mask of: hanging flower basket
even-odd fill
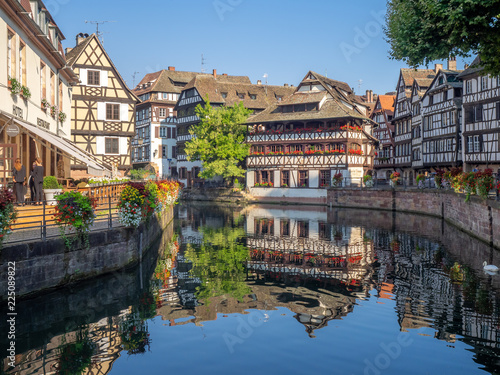
[[[22,89],[22,86],[19,81],[15,78],[9,78],[8,85],[11,92],[11,94],[16,95],[20,93]]]
[[[43,98],[41,101],[41,109],[44,110],[48,109],[50,106],[50,104],[47,99]]]
[[[65,121],[67,117],[67,115],[63,112],[59,112],[58,117],[58,118],[61,123],[65,122]]]
[[[27,86],[23,86],[21,87],[21,91],[20,93],[23,98],[27,100],[31,97],[31,93],[28,87]]]
[[[53,106],[50,107],[50,112],[51,116],[55,118],[58,112],[58,107],[53,105]]]

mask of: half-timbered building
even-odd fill
[[[425,85],[426,80],[430,83],[435,76],[437,70],[423,69],[415,69],[403,68],[400,71],[396,92],[396,98],[394,110],[394,116],[392,122],[394,126],[395,133],[394,144],[394,168],[403,175],[401,176],[409,181],[413,181],[412,162],[412,90],[415,79],[419,79],[422,91],[428,88]]]
[[[458,77],[462,79],[463,85],[463,100],[462,115],[463,119],[462,136],[463,146],[462,150],[464,170],[469,171],[476,169],[492,168],[496,172],[500,167],[500,77],[492,77],[484,73],[480,65],[480,58],[478,55],[469,68],[465,69]]]
[[[428,79],[424,78],[425,79],[415,79],[411,90],[410,103],[412,112],[411,129],[411,137],[412,145],[411,158],[412,168],[414,172],[414,176],[416,176],[417,171],[422,169],[424,163],[422,155],[422,98],[425,93],[425,89],[422,88],[428,85]]]
[[[78,82],[78,77],[67,64],[61,42],[65,37],[44,5],[42,1],[14,0],[0,1],[0,184],[4,185],[10,181],[14,161],[18,156],[28,172],[36,157],[40,157],[46,174],[62,179],[70,177],[70,161],[75,159],[84,163],[85,167],[97,172],[103,172],[102,165],[90,155],[80,150],[70,142],[71,87]]]
[[[375,104],[374,109],[370,117],[378,125],[373,128],[373,136],[379,140],[379,145],[374,158],[374,164],[375,178],[387,181],[394,168],[394,161],[393,157],[394,149],[394,127],[391,122],[394,115],[394,111],[395,95],[379,95]]]
[[[189,129],[200,121],[199,117],[195,114],[195,109],[198,104],[205,105],[207,98],[212,106],[231,106],[241,101],[245,107],[252,110],[254,114],[262,111],[274,103],[282,100],[293,93],[296,89],[287,85],[281,86],[263,85],[261,81],[253,85],[247,76],[232,76],[224,74],[220,75],[214,70],[212,75],[197,75],[184,89],[175,108],[177,112],[178,146],[178,162],[179,180],[188,186],[202,182],[198,175],[202,168],[202,161],[194,160],[188,161],[184,151],[186,142],[193,138],[189,133]]]
[[[299,194],[305,198],[308,194],[318,200],[325,191],[309,190],[331,186],[332,178],[336,173],[341,173],[348,183],[353,182],[359,184],[363,176],[373,169],[373,159],[377,140],[370,135],[372,122],[367,116],[367,107],[357,101],[348,84],[325,77],[310,71],[300,83],[294,94],[271,106],[248,120],[249,134],[246,141],[251,145],[251,152],[247,160],[247,186],[254,195],[273,199],[289,194]],[[274,187],[262,189],[261,185]]]
[[[76,36],[76,46],[72,49],[68,49],[67,56],[68,63],[79,76],[80,82],[73,90],[71,129],[72,140],[77,146],[95,156],[104,163],[111,167],[115,166],[121,175],[131,168],[131,145],[132,139],[135,135],[135,107],[139,100],[129,89],[96,35],[81,34]],[[71,165],[73,177],[86,177],[86,172],[81,163],[75,163]]]
[[[172,65],[167,69],[145,75],[133,91],[141,99],[141,103],[137,106],[136,121],[136,137],[133,148],[133,163],[135,168],[154,168],[160,177],[165,178],[171,176],[177,176],[177,122],[175,106],[183,89],[198,73],[194,72],[178,71]]]
[[[460,133],[462,94],[462,84],[458,78],[459,71],[456,70],[456,61],[452,59],[449,63],[448,70],[439,70],[426,91],[422,98],[421,103],[422,131],[421,150],[423,165],[419,166],[424,168],[428,171],[433,171],[437,169],[444,169],[459,166],[462,162],[460,139]],[[420,89],[422,88],[421,82],[416,80]]]

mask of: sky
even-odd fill
[[[105,49],[129,87],[136,85],[145,74],[173,66],[178,70],[211,72],[215,68],[218,74],[245,75],[255,84],[259,79],[273,85],[298,85],[309,70],[346,82],[360,95],[369,89],[378,94],[395,91],[400,68],[406,67],[404,63],[389,59],[389,45],[385,40],[383,26],[386,7],[386,0],[203,0],[44,0],[45,4],[65,36],[64,47],[74,47],[76,35],[81,32],[90,34],[96,31],[95,21],[109,21],[98,25]],[[465,61],[457,59],[459,70],[473,58]]]

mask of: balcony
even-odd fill
[[[280,166],[285,167],[300,167],[323,168],[341,168],[343,169],[353,165],[371,166],[373,162],[373,156],[357,155],[335,154],[315,154],[311,155],[251,155],[247,157],[247,168],[272,167]]]
[[[374,166],[375,168],[380,167],[392,167],[394,164],[394,162],[392,158],[382,157],[376,157],[374,160]]]
[[[181,142],[185,142],[190,140],[194,137],[190,134],[186,134],[188,135],[177,135],[177,141]]]
[[[281,132],[267,133],[269,132],[264,132],[247,135],[247,143],[251,144],[269,142],[282,142],[299,141],[306,142],[318,140],[329,140],[333,141],[349,139],[355,139],[362,140],[367,138],[361,131],[359,131],[324,129],[307,129],[303,131]]]

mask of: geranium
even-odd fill
[[[84,243],[88,248],[89,244],[88,235],[96,217],[95,211],[97,199],[85,196],[78,192],[74,191],[70,191],[59,195],[56,198],[57,202],[56,209],[54,216],[57,225],[59,226],[61,235],[63,238],[68,249],[70,248],[74,238],[65,236],[68,229],[70,233],[74,232],[77,236],[81,238]]]
[[[490,190],[492,190],[494,186],[494,180],[492,172],[494,172],[492,170],[488,168],[483,172],[476,172],[475,176],[476,180],[477,192],[480,197],[484,199],[487,199]]]
[[[361,132],[362,130],[363,129],[359,126],[344,125],[339,128],[342,130],[346,130],[350,131]]]
[[[349,154],[358,155],[363,155],[363,151],[360,149],[350,149],[348,150]]]
[[[332,181],[332,185],[333,187],[337,187],[341,186],[343,178],[343,177],[342,173],[336,173],[333,177]]]
[[[0,249],[2,248],[2,244],[7,235],[11,233],[11,226],[17,216],[14,206],[16,200],[13,194],[8,190],[8,189],[4,188],[0,190]]]
[[[401,184],[400,173],[398,172],[394,172],[390,175],[391,185],[393,187],[394,187]]]

